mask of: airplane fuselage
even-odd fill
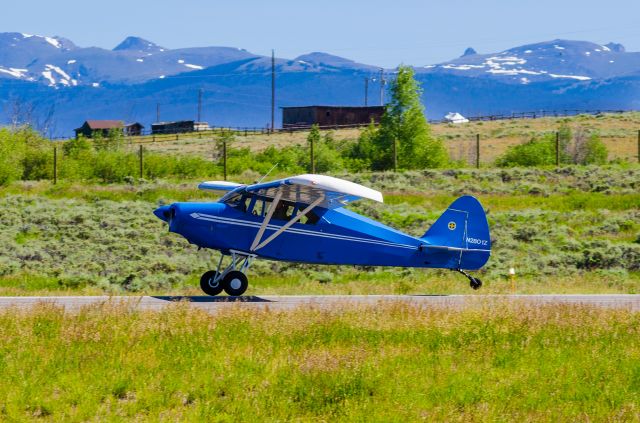
[[[218,250],[227,253],[232,250],[268,259],[307,263],[342,265],[419,267],[442,268],[458,268],[462,252],[434,249],[425,249],[426,240],[406,234],[380,223],[343,208],[314,210],[319,219],[313,223],[294,223],[266,245],[252,250],[256,237],[265,218],[221,202],[193,203],[189,202],[171,205],[170,231],[180,234],[191,243],[203,248]],[[265,228],[261,239],[267,238],[288,222],[273,217]],[[466,268],[473,269],[477,266],[467,264]]]

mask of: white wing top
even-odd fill
[[[278,192],[282,192],[281,199],[285,200],[309,204],[320,198],[323,200],[317,206],[332,209],[342,207],[348,203],[363,198],[383,203],[383,196],[379,191],[345,180],[325,175],[305,174],[269,182],[245,186],[244,191],[267,197],[274,198]],[[199,184],[199,189],[231,191],[244,185],[220,181],[212,181]]]

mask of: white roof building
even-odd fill
[[[444,118],[445,121],[449,123],[457,124],[462,123],[466,123],[470,121],[459,113],[455,112],[449,112]]]

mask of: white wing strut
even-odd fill
[[[250,251],[254,251],[256,246],[259,242],[262,237],[267,226],[271,219],[272,215],[273,215],[282,195],[282,191],[279,190],[276,194],[271,205],[267,214],[259,230],[254,239],[250,248]]]
[[[257,250],[265,246],[277,237],[287,229],[297,222],[310,211],[323,201],[325,197],[321,196],[308,206],[301,212],[297,214],[294,218],[290,220],[284,225],[265,240],[255,247],[250,250],[254,251]],[[255,239],[260,239],[257,235]],[[259,232],[260,237],[263,235]]]

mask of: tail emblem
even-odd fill
[[[452,221],[448,223],[448,229],[452,231],[456,229],[456,223]]]

